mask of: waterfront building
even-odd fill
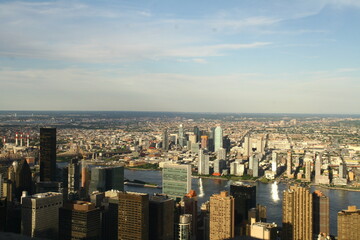
[[[74,201],[76,202],[65,203],[64,206],[59,209],[59,235],[60,239],[64,240],[81,239],[88,240],[99,239],[101,231],[101,215],[100,209],[95,207],[94,203],[83,201]]]
[[[63,196],[61,193],[51,192],[46,193],[42,193],[36,194],[30,196],[22,197],[21,222],[21,234],[31,237],[58,239],[59,215],[59,209],[63,204]]]
[[[169,149],[169,142],[167,129],[165,129],[163,133],[162,140],[162,149],[166,151],[170,150]]]
[[[164,164],[163,170],[162,171],[163,193],[172,197],[176,197],[181,198],[190,191],[191,187],[191,165],[168,164]]]
[[[198,163],[198,174],[201,175],[209,175],[209,160],[210,156],[202,149],[199,150]]]
[[[272,154],[272,161],[271,169],[275,174],[277,171],[277,153],[273,151]]]
[[[226,160],[226,149],[225,149],[221,147],[221,148],[218,149],[216,153],[217,153],[217,159],[222,160]]]
[[[256,208],[256,186],[242,184],[240,183],[234,183],[230,185],[230,195],[234,198],[235,204],[235,234],[238,235],[245,235],[245,226],[246,222],[248,219],[248,211],[252,208]]]
[[[329,220],[330,220],[329,209],[329,198],[322,193],[322,192],[317,190],[312,194],[313,196],[313,234],[317,235],[322,234],[326,236],[330,235]]]
[[[214,131],[214,151],[216,152],[221,148],[223,147],[223,131],[221,127],[219,126],[217,126]]]
[[[213,161],[213,173],[214,171],[213,175],[217,175],[220,176],[225,168],[226,168],[226,161],[221,159],[217,159]]]
[[[56,181],[56,128],[40,128],[40,153],[39,157],[40,163],[40,181]]]
[[[191,240],[192,238],[191,226],[192,220],[192,215],[190,214],[181,214],[179,218],[179,240]]]
[[[104,192],[112,189],[116,190],[123,191],[124,187],[123,180],[124,182],[124,168],[121,166],[115,166],[113,167],[98,167],[92,168],[91,173],[91,178],[89,188],[89,193],[96,191]]]
[[[224,191],[219,194],[215,194],[210,197],[210,240],[216,240],[232,238],[234,237],[234,223],[235,219],[234,218],[234,209],[235,207],[234,198],[227,193],[229,192]]]
[[[185,143],[185,138],[183,126],[184,125],[180,124],[179,129],[178,136],[179,134],[178,138],[179,144],[181,147],[184,147]]]
[[[287,240],[297,240],[312,239],[313,235],[313,201],[312,195],[307,188],[296,186],[290,186],[290,188],[284,191],[283,196],[283,235],[282,239]]]
[[[252,175],[254,177],[259,177],[259,162],[260,158],[259,160],[260,156],[258,155],[254,155],[253,160]]]
[[[174,200],[165,195],[157,194],[149,197],[149,217],[152,221],[149,221],[149,239],[166,240],[174,240]]]
[[[119,240],[131,240],[135,239],[142,240],[149,240],[149,194],[130,192],[120,192],[119,195],[118,230],[119,228],[118,237]]]
[[[360,209],[357,209],[356,206],[348,206],[348,208],[349,209],[338,212],[338,240],[360,239]]]

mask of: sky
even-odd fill
[[[260,113],[335,113],[360,114],[360,0],[229,0],[225,1],[213,0],[182,1],[162,0],[133,0],[123,1],[117,0],[15,1],[0,1],[0,110],[96,110],[209,112]]]

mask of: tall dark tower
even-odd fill
[[[56,128],[40,128],[40,181],[56,181]]]
[[[248,212],[251,208],[255,208],[256,206],[256,186],[247,185],[241,184],[231,184],[230,187],[230,195],[234,197],[235,201],[235,235],[245,235],[246,225],[248,218]]]

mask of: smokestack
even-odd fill
[[[30,140],[28,139],[30,139],[29,134],[29,132],[26,137],[27,145],[28,148],[30,144],[29,143]]]
[[[15,146],[18,146],[18,133],[16,132],[15,142]]]
[[[20,145],[22,148],[23,144],[23,133],[21,133],[20,136]]]

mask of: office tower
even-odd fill
[[[360,209],[357,209],[356,206],[348,206],[348,208],[349,209],[338,212],[338,240],[360,239]]]
[[[88,240],[99,239],[100,235],[101,220],[100,219],[100,209],[95,207],[95,204],[89,202],[83,201],[77,201],[73,202],[65,203],[64,206],[59,209],[59,235],[60,239],[64,240],[81,239]]]
[[[2,232],[6,231],[7,219],[7,201],[5,197],[0,197],[0,232]]]
[[[255,155],[254,154],[253,161],[253,166],[252,170],[253,174],[253,177],[259,177],[259,157],[261,156]]]
[[[292,172],[292,155],[291,151],[288,151],[287,156],[287,165],[286,174],[288,178],[291,176]]]
[[[256,208],[251,208],[248,212],[248,223],[251,224],[255,222],[266,222],[267,218],[267,210],[266,206],[265,206],[258,204],[257,203]]]
[[[30,168],[25,159],[22,159],[20,162],[14,161],[11,170],[10,177],[13,182],[13,183],[15,198],[19,200],[23,191],[28,191],[26,192],[31,193],[32,189],[32,181],[31,172]]]
[[[166,164],[165,164],[162,171],[163,193],[168,195],[172,197],[177,197],[181,198],[190,191],[191,187],[191,165]]]
[[[7,179],[5,179],[3,180],[2,195],[4,198],[5,196],[8,202],[13,202],[14,198],[14,184],[11,180]]]
[[[200,139],[200,134],[201,136],[200,131],[199,129],[196,125],[193,130],[193,132],[196,137],[196,141],[197,143]]]
[[[149,239],[168,240],[174,240],[174,200],[169,198],[165,195],[158,194],[156,195],[150,196],[149,201],[149,218],[151,219],[149,222]]]
[[[210,205],[209,201],[206,201],[206,202],[202,204],[200,208],[201,210],[199,217],[198,234],[199,239],[209,240],[210,226]]]
[[[277,171],[277,154],[276,152],[272,152],[272,171],[276,173]]]
[[[223,148],[219,148],[217,152],[217,159],[222,160],[226,160],[226,150]]]
[[[131,192],[119,192],[119,211],[118,230],[119,228],[118,237],[119,240],[131,240],[136,239],[143,240],[147,240],[149,235],[149,198],[148,194],[139,193]]]
[[[58,239],[59,215],[59,209],[63,204],[63,197],[61,193],[49,192],[47,193],[42,193],[36,194],[22,198],[21,223],[21,233],[26,236],[43,238]]]
[[[118,238],[118,223],[119,217],[118,219],[119,205],[119,191],[113,190],[109,191],[105,191],[105,197],[104,201],[107,201],[108,205],[106,206],[105,204],[105,211],[102,217],[102,239],[111,240],[117,240]]]
[[[257,222],[250,225],[250,237],[257,239],[266,240],[277,240],[277,224],[273,223]]]
[[[204,135],[202,136],[201,137],[201,148],[206,149],[208,149],[208,143],[209,139],[208,136]]]
[[[339,166],[339,178],[346,178],[346,166],[342,161]]]
[[[322,193],[322,192],[317,190],[312,194],[313,196],[313,234],[317,236],[321,233],[325,234],[325,236],[326,236],[330,235],[329,224],[329,217],[330,219],[329,212],[329,198]]]
[[[180,124],[179,129],[178,137],[179,145],[182,147],[184,147],[185,143],[185,138],[183,126],[184,125]]]
[[[189,134],[189,139],[190,145],[192,145],[197,143],[196,136],[195,134]]]
[[[250,156],[252,152],[251,150],[250,139],[250,138],[247,134],[244,138],[243,149],[244,147],[244,156]]]
[[[290,188],[284,191],[283,198],[283,240],[297,240],[312,239],[313,233],[313,206],[312,195],[307,188],[296,186],[290,186]]]
[[[216,152],[221,148],[223,147],[223,131],[221,127],[219,126],[217,126],[214,131],[214,151]]]
[[[234,197],[235,203],[235,234],[238,235],[245,235],[245,224],[248,219],[248,212],[251,208],[255,208],[256,206],[256,186],[246,185],[238,183],[234,183],[230,185],[230,195]]]
[[[198,174],[201,175],[209,175],[209,155],[202,149],[199,150],[198,170]]]
[[[321,160],[320,155],[318,155],[316,156],[315,165],[315,182],[316,184],[320,182],[321,172]]]
[[[214,171],[213,175],[215,175],[220,176],[223,172],[223,171],[226,167],[226,161],[221,159],[217,159],[213,161],[213,173]]]
[[[229,192],[224,191],[219,194],[215,194],[210,197],[210,240],[217,240],[231,238],[235,237],[234,232],[234,198],[227,193]]]
[[[306,161],[305,164],[305,177],[306,181],[310,182],[311,180],[311,161]]]
[[[162,149],[166,151],[168,151],[169,150],[169,146],[168,133],[166,128],[163,133],[162,140]]]
[[[122,166],[114,166],[112,167],[106,167],[105,170],[106,175],[105,182],[105,190],[114,190],[123,191],[124,189],[124,167]]]
[[[40,181],[56,181],[56,128],[40,128],[40,153],[39,157],[40,161]]]
[[[108,190],[114,189],[115,190],[123,191],[124,187],[123,183],[124,177],[124,168],[122,167],[96,167],[91,169],[91,178],[89,188],[89,193],[96,191],[104,192]]]
[[[191,190],[189,193],[184,196],[183,201],[184,204],[183,209],[183,213],[186,214],[191,214],[192,216],[191,221],[192,219],[191,226],[191,232],[195,239],[195,237],[197,233],[197,224],[198,220],[197,207],[197,201],[198,203],[197,195],[195,191],[196,190]]]
[[[192,215],[190,214],[182,214],[184,215],[180,215],[179,220],[179,240],[191,240],[192,238],[191,226],[192,220]]]
[[[106,175],[105,168],[101,167],[96,167],[91,169],[91,178],[89,186],[89,192],[90,194],[96,191],[103,192],[105,191],[105,181]]]
[[[74,200],[78,198],[79,197],[80,181],[80,167],[78,161],[78,159],[74,158],[73,160],[72,158],[68,166],[68,192],[69,198]]]
[[[251,171],[253,168],[254,163],[254,159],[255,155],[253,154],[251,154],[249,158],[249,166],[248,166]]]
[[[101,207],[104,199],[105,197],[105,192],[101,192],[95,191],[90,194],[90,201],[95,204],[95,207]]]

